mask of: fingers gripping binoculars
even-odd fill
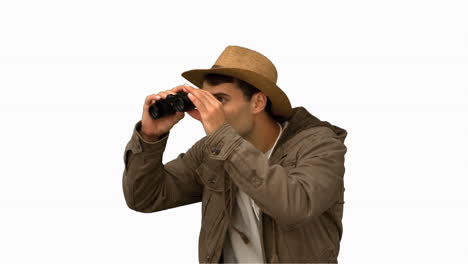
[[[178,92],[176,95],[170,94],[164,99],[157,101],[149,107],[150,116],[154,119],[162,118],[162,117],[170,115],[175,114],[175,112],[185,112],[196,108],[188,97],[188,94],[184,92]]]

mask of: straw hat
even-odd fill
[[[269,59],[263,55],[253,50],[238,46],[228,46],[218,58],[213,66],[209,69],[196,69],[183,72],[182,76],[196,86],[202,88],[204,76],[211,73],[216,74],[221,74],[231,76],[244,81],[254,86],[268,96],[272,104],[271,110],[273,114],[288,118],[292,113],[291,103],[285,93],[276,85],[277,79],[277,72],[275,67]]]

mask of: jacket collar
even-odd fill
[[[282,158],[283,154],[283,147],[286,142],[293,137],[304,130],[309,129],[315,127],[328,127],[335,133],[337,137],[343,144],[348,132],[344,129],[337,126],[333,125],[326,121],[321,120],[310,113],[303,107],[295,107],[292,111],[292,116],[288,120],[284,120],[280,123],[283,127],[287,121],[288,123],[282,134],[278,140],[276,144],[276,148],[273,150],[272,157],[275,156],[275,160]],[[280,155],[280,157],[276,156]]]

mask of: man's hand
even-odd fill
[[[222,103],[217,99],[209,92],[202,89],[196,89],[192,87],[185,83],[182,88],[187,93],[189,98],[196,107],[196,109],[186,112],[194,118],[202,122],[205,131],[207,135],[211,135],[213,133],[225,123],[225,115]]]
[[[175,94],[182,91],[183,86],[181,85],[170,90],[162,91],[157,94],[153,94],[146,97],[143,108],[141,127],[140,133],[144,139],[151,142],[156,141],[158,137],[167,132],[178,122],[184,117],[184,112],[176,112],[175,114],[167,116],[157,119],[152,119],[149,113],[149,109],[152,104],[159,100],[165,99],[169,94]]]

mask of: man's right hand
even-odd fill
[[[152,94],[146,97],[143,108],[142,123],[141,130],[139,131],[142,137],[146,140],[152,142],[156,141],[162,135],[166,133],[177,123],[185,116],[184,112],[176,112],[175,114],[163,117],[158,119],[154,119],[150,116],[149,111],[149,107],[153,104],[158,100],[164,99],[170,94],[175,94],[183,90],[183,84],[170,90],[162,91],[157,94]]]

